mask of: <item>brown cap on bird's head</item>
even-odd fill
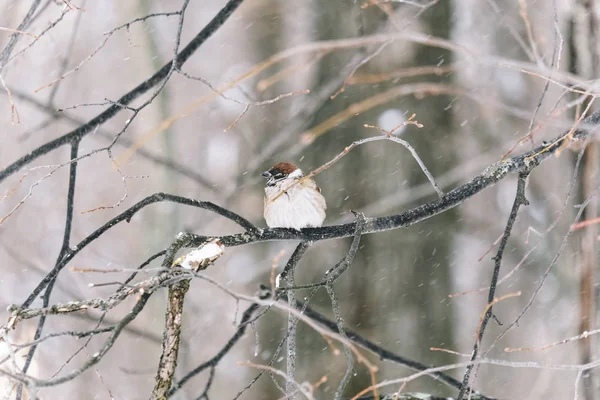
[[[291,174],[295,172],[300,172],[301,177],[301,172],[294,164],[286,162],[281,162],[276,164],[268,170],[260,174],[267,179],[267,185],[274,185],[278,181],[287,178]]]
[[[294,164],[286,162],[282,162],[274,165],[269,171],[278,172],[282,172],[283,174],[288,175],[297,170],[297,168]]]

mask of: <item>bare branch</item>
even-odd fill
[[[72,372],[61,377],[44,380],[40,380],[32,377],[21,374],[14,374],[8,371],[0,370],[1,373],[19,381],[37,387],[46,387],[55,386],[72,380],[78,377],[84,372],[98,363],[112,347],[122,331],[130,322],[134,320],[143,309],[151,294],[145,293],[140,296],[136,304],[126,317],[121,320],[115,327],[111,335],[106,341],[100,351],[94,354],[80,367]]]
[[[217,14],[189,43],[186,47],[179,52],[176,58],[165,65],[152,76],[124,95],[118,101],[119,104],[128,105],[140,96],[161,83],[172,71],[174,65],[181,67],[195,52],[203,43],[215,33],[236,9],[241,4],[243,0],[229,0],[227,4]],[[0,182],[10,175],[39,157],[66,144],[71,143],[73,140],[82,138],[90,133],[100,125],[114,117],[123,108],[116,105],[112,105],[87,123],[66,134],[39,147],[19,159],[8,166],[0,172]],[[0,55],[0,65],[2,65],[2,55]],[[35,0],[37,4],[41,0]]]
[[[5,47],[0,54],[0,72],[1,74],[13,50],[17,43],[20,39],[22,35],[18,33],[12,33],[9,42]],[[36,11],[40,4],[42,0],[33,0],[30,8],[25,16],[15,31],[20,32],[26,31],[32,20]]]
[[[484,314],[477,331],[476,340],[471,357],[471,361],[476,361],[481,343],[487,324],[492,316],[492,305],[498,301],[495,297],[496,287],[498,280],[503,255],[520,207],[530,205],[525,196],[525,187],[527,178],[530,172],[529,168],[519,173],[519,175],[514,203],[507,221],[502,238],[499,245],[498,250],[494,258],[494,268],[488,294],[488,304],[484,310]],[[467,368],[463,378],[463,383],[457,399],[462,400],[467,394],[470,384],[471,374],[474,364],[470,364]]]
[[[295,399],[294,395],[297,385],[295,381],[296,357],[296,336],[297,318],[290,312],[288,315],[287,344],[286,373],[286,387],[285,389],[287,397],[291,400]],[[287,286],[295,286],[295,269],[298,264],[310,246],[312,242],[301,242],[296,248],[293,254],[292,254],[280,276],[281,279],[286,279]],[[288,304],[290,308],[294,308],[296,304],[293,291],[288,292]]]
[[[183,280],[178,283],[169,287],[168,302],[165,320],[165,327],[163,335],[162,351],[155,380],[155,385],[150,399],[157,400],[167,399],[167,394],[171,388],[174,375],[177,364],[181,332],[184,299],[189,287],[189,280]]]

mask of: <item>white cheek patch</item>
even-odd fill
[[[303,173],[301,169],[297,168],[299,169],[297,169],[288,175],[288,179],[289,178],[295,179],[303,177]]]

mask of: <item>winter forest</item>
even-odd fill
[[[100,0],[0,0],[0,397],[4,399],[173,399],[306,399],[457,400],[559,399],[600,400],[599,226],[600,220],[600,82],[600,1],[590,0]],[[325,222],[297,229],[265,222],[265,190],[278,176],[271,167],[280,162],[294,163],[304,173],[294,183],[314,194],[313,179],[327,203]],[[287,209],[285,217],[305,218],[302,209]],[[280,194],[290,202],[292,190]]]

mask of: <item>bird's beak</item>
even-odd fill
[[[272,176],[272,174],[268,171],[266,171],[264,172],[260,175],[266,179],[270,179]]]

